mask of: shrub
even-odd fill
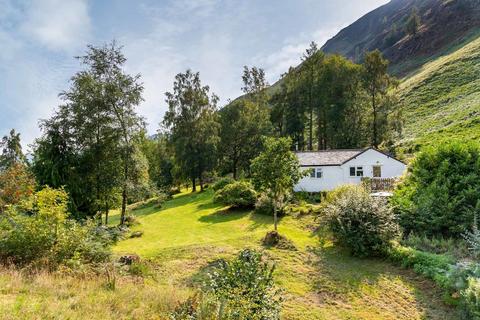
[[[227,320],[229,319],[220,315],[219,315],[217,310],[219,309],[218,303],[208,295],[200,293],[196,293],[196,294],[190,297],[185,301],[181,303],[175,308],[174,312],[170,316],[171,320],[218,320],[222,319]]]
[[[430,236],[454,237],[458,238],[473,224],[476,206],[480,198],[480,145],[474,142],[462,144],[455,142],[448,144],[443,144],[436,148],[430,147],[421,152],[413,162],[406,177],[396,190],[392,199],[396,213],[400,218],[400,223],[407,233],[413,232]]]
[[[323,210],[326,216],[327,222],[330,228],[338,242],[348,248],[354,256],[369,256],[382,254],[384,250],[390,246],[390,241],[396,238],[399,234],[399,228],[395,220],[393,212],[384,200],[371,197],[361,186],[346,186],[334,191],[328,196],[326,201],[323,205]]]
[[[256,193],[252,186],[249,182],[241,181],[226,185],[223,189],[216,192],[214,197],[214,201],[222,204],[231,206],[237,208],[249,208],[255,206],[256,197]]]
[[[216,191],[223,189],[226,186],[235,182],[235,181],[233,178],[229,177],[223,177],[218,180],[213,184],[212,188],[215,192]]]
[[[467,287],[461,292],[462,302],[467,317],[471,319],[480,319],[480,278],[474,278],[472,277],[468,279]]]
[[[12,208],[4,214],[9,218],[0,220],[0,257],[7,261],[20,265],[35,264],[41,267],[55,267],[72,259],[76,259],[86,263],[105,261],[111,255],[104,237],[99,236],[97,228],[91,220],[82,224],[66,218],[67,214],[68,197],[64,189],[52,189],[48,187],[34,194],[23,210]]]
[[[234,260],[229,262],[223,261],[220,266],[210,273],[210,280],[209,287],[213,295],[220,303],[225,313],[223,319],[259,319],[257,320],[279,319],[279,314],[282,300],[280,296],[281,292],[275,287],[273,275],[275,268],[262,260],[262,255],[254,250],[246,249],[241,252]]]
[[[263,193],[258,197],[258,198],[255,203],[255,212],[260,214],[269,215],[273,216],[274,210],[273,204],[273,200],[267,195]]]

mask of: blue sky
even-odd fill
[[[200,72],[202,81],[221,97],[221,104],[240,95],[242,66],[246,65],[264,67],[269,82],[273,83],[289,66],[298,64],[301,54],[312,40],[322,44],[340,30],[366,13],[388,1],[382,0],[166,0],[0,0],[0,135],[7,134],[12,127],[21,132],[25,146],[40,135],[38,119],[48,118],[59,103],[58,93],[68,88],[68,80],[79,68],[79,64],[73,57],[83,53],[87,44],[99,45],[115,39],[122,45],[128,60],[126,68],[129,73],[141,73],[145,88],[145,101],[137,111],[147,118],[149,133],[155,132],[166,108],[163,94],[171,88],[174,75],[189,68]]]

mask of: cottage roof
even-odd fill
[[[301,166],[329,166],[340,165],[362,153],[366,150],[364,149],[351,149],[347,150],[327,150],[323,151],[301,152],[296,153],[299,160]]]

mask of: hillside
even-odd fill
[[[456,50],[451,53],[426,64],[416,74],[402,82],[399,89],[399,94],[405,109],[404,116],[405,126],[403,139],[400,143],[401,149],[407,153],[413,153],[423,145],[438,144],[452,139],[471,140],[480,138],[480,38],[478,35],[474,40]]]
[[[480,27],[480,2],[476,0],[392,0],[387,4],[372,11],[341,31],[324,45],[322,51],[329,53],[338,53],[357,62],[361,59],[363,52],[379,49],[391,63],[391,71],[396,75],[403,75],[415,70],[427,61],[447,51],[453,46],[463,43],[466,39]],[[420,25],[416,35],[410,34],[406,31],[407,22],[411,15],[413,10],[417,10],[420,18]]]

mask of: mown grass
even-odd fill
[[[0,270],[0,319],[166,319],[177,303],[182,301],[205,283],[207,271],[213,267],[219,258],[230,258],[246,247],[261,249],[270,261],[276,263],[276,279],[279,286],[284,289],[285,300],[282,311],[282,319],[457,319],[454,309],[442,303],[441,292],[425,279],[380,259],[357,259],[335,246],[324,233],[315,229],[316,223],[311,215],[299,218],[283,217],[278,230],[294,242],[297,250],[268,249],[261,246],[261,239],[267,230],[272,229],[272,218],[255,214],[249,211],[230,211],[212,202],[213,193],[209,191],[203,193],[178,195],[161,208],[147,207],[133,212],[141,223],[133,229],[144,230],[142,238],[128,239],[121,242],[114,248],[116,254],[137,253],[152,266],[153,277],[141,278],[117,274],[115,291],[108,285],[111,281],[104,273],[79,275],[41,273],[27,274],[8,269]],[[112,224],[119,217],[113,215]]]
[[[453,139],[462,140],[480,139],[480,38],[477,33],[476,38],[449,54],[441,57],[424,65],[421,70],[401,83],[399,90],[401,101],[405,108],[404,118],[405,122],[404,136],[399,145],[402,152],[412,154],[419,150],[422,146],[440,144]]]
[[[113,249],[118,253],[137,253],[146,258],[152,259],[159,267],[158,283],[179,288],[194,288],[203,286],[206,274],[218,258],[230,258],[244,247],[252,247],[264,251],[268,258],[277,264],[277,282],[285,290],[285,302],[282,314],[284,319],[455,319],[454,311],[442,303],[440,292],[427,281],[409,272],[378,259],[357,259],[333,245],[329,238],[314,228],[317,224],[311,215],[300,218],[284,217],[280,222],[279,231],[293,241],[298,250],[294,251],[263,248],[260,241],[267,231],[273,228],[272,218],[247,211],[228,211],[223,207],[212,202],[212,191],[198,194],[180,194],[161,209],[144,208],[135,212],[141,224],[134,228],[145,232],[141,238],[122,241]]]

